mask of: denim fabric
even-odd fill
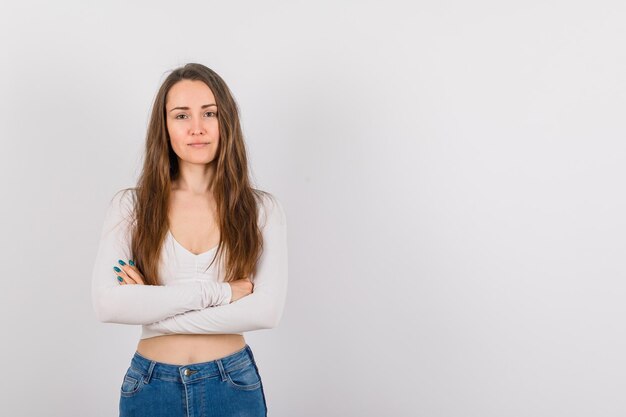
[[[119,417],[188,417],[267,416],[267,407],[260,375],[250,347],[246,344],[244,348],[225,357],[212,361],[179,366],[150,360],[135,352],[123,379],[120,389]]]

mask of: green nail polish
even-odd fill
[[[129,264],[132,266],[133,266],[136,264],[132,261],[134,260],[129,260]]]
[[[117,276],[119,282],[123,282],[123,278],[119,276]]]
[[[121,260],[120,260],[118,260],[118,263],[123,266],[127,264],[123,261]]]
[[[121,272],[121,269],[116,266],[113,267],[116,272]]]

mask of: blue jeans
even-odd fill
[[[267,409],[263,388],[259,372],[250,347],[246,344],[244,348],[225,357],[212,361],[179,366],[150,360],[135,352],[124,377],[120,390],[119,417],[135,417],[146,416],[155,417],[186,417],[267,416]]]

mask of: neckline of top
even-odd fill
[[[167,233],[176,246],[178,246],[181,250],[190,255],[194,257],[201,257],[205,255],[209,254],[216,250],[219,245],[219,244],[213,247],[206,251],[199,254],[196,254],[192,252],[179,243],[173,235],[170,229],[168,229]]]

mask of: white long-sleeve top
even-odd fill
[[[194,254],[183,247],[169,231],[163,244],[159,266],[159,271],[162,285],[120,285],[113,269],[120,259],[127,263],[130,258],[130,222],[135,199],[133,191],[122,191],[115,194],[106,213],[92,275],[92,303],[97,318],[100,322],[141,325],[141,339],[167,334],[179,333],[190,334],[241,334],[247,331],[272,328],[277,326],[282,316],[286,297],[288,277],[286,215],[280,202],[275,198],[263,197],[257,221],[262,230],[263,240],[263,251],[257,265],[257,272],[251,279],[254,284],[253,293],[231,303],[231,286],[224,281],[224,262],[217,260],[207,269],[215,254],[217,246],[201,254]]]

